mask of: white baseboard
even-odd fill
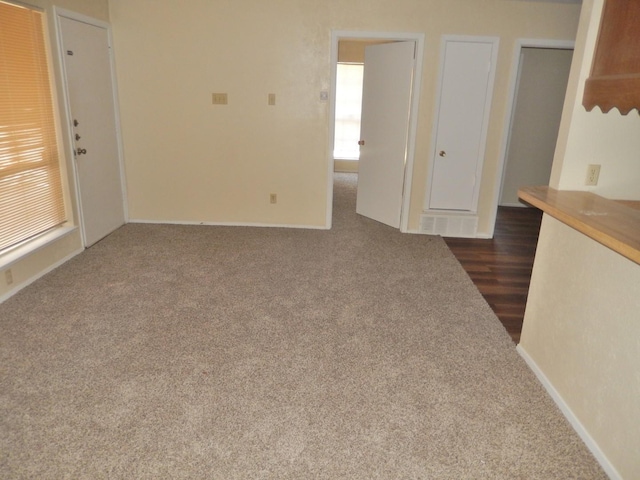
[[[435,235],[423,232],[423,231],[412,229],[404,231],[402,233],[421,235],[442,236],[440,235]],[[478,233],[472,238],[481,239],[492,239],[493,237],[485,233]]]
[[[154,220],[134,219],[130,219],[128,223],[149,224],[181,225],[210,226],[222,226],[226,227],[230,226],[239,227],[275,228],[309,229],[326,230],[327,226],[307,225],[270,224],[258,223],[226,222],[206,222],[184,221]]]
[[[591,452],[610,479],[615,480],[622,480],[622,477],[600,448],[597,443],[591,436],[562,397],[535,362],[521,345],[517,345],[516,349],[520,355],[537,377],[579,436]]]
[[[6,300],[14,295],[21,290],[52,271],[84,251],[84,248],[80,248],[65,257],[57,262],[54,263],[44,270],[37,273],[37,274],[18,284],[12,289],[4,294],[0,296],[0,304]]]

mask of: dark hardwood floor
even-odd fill
[[[489,240],[479,239],[445,238],[447,244],[505,327],[515,343],[519,342],[533,263],[542,215],[540,210],[533,208],[499,207],[494,238]]]

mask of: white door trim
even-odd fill
[[[55,33],[58,46],[58,61],[60,66],[63,83],[61,90],[63,97],[65,121],[69,127],[73,121],[70,105],[70,100],[64,54],[64,49],[60,21],[62,17],[106,29],[108,39],[113,100],[115,117],[115,123],[120,171],[120,179],[125,223],[129,222],[129,217],[125,173],[123,146],[122,140],[117,83],[113,50],[112,31],[109,23],[81,14],[55,6],[53,8],[55,23]],[[70,127],[65,130],[68,132],[67,151],[68,158],[72,159],[71,163],[73,171],[74,195],[77,208],[77,216],[83,243],[86,247],[86,241],[84,227],[84,220],[80,195],[78,169],[74,157],[73,147],[75,143],[72,133],[74,129]]]
[[[480,190],[482,183],[481,179],[484,162],[489,120],[493,96],[499,46],[499,37],[485,36],[443,35],[441,39],[438,81],[435,100],[435,109],[431,139],[430,162],[426,182],[426,187],[423,208],[424,212],[434,211],[429,208],[429,201],[431,194],[434,165],[437,146],[438,126],[438,120],[440,113],[444,74],[446,46],[448,42],[467,42],[488,43],[492,44],[491,68],[488,80],[488,89],[485,104],[484,115],[479,149],[480,155],[478,159],[476,173],[476,182],[472,201],[473,205],[471,213],[476,213]],[[440,209],[434,212],[442,212]]]
[[[490,224],[489,238],[493,238],[498,207],[503,188],[507,154],[511,137],[511,129],[515,107],[515,102],[517,93],[522,48],[531,48],[566,49],[575,50],[575,42],[570,40],[538,39],[528,39],[522,38],[516,40],[511,64],[510,81],[508,92],[506,112],[504,123],[500,153],[498,164],[496,169],[496,173],[494,195],[489,226]]]
[[[418,33],[377,32],[331,30],[331,52],[330,56],[331,68],[329,116],[328,155],[327,187],[326,228],[330,229],[332,225],[333,201],[333,179],[334,161],[333,157],[334,141],[334,131],[336,75],[338,52],[338,42],[342,39],[376,39],[406,41],[414,41],[416,45],[416,60],[411,99],[409,129],[404,177],[404,184],[400,226],[400,232],[408,232],[409,211],[415,152],[415,143],[417,132],[418,111],[421,88],[425,34]]]

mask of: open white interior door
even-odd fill
[[[106,28],[65,17],[58,16],[62,41],[67,93],[73,124],[74,146],[84,241],[87,248],[125,223],[125,213],[116,119],[114,93],[108,32]]]
[[[368,46],[365,51],[361,130],[361,141],[356,212],[360,214],[395,228],[399,228],[401,216],[410,115],[410,109],[415,59],[415,42],[407,41]]]

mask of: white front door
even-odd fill
[[[62,16],[58,16],[62,41],[67,94],[73,123],[74,146],[84,241],[87,247],[98,241],[125,223],[125,215],[121,168],[117,130],[108,29]]]
[[[476,210],[479,190],[481,168],[484,155],[484,147],[495,65],[494,59],[497,48],[497,40],[480,41],[460,40],[445,40],[441,73],[441,90],[436,122],[435,158],[433,162],[428,209],[454,210],[471,212]]]
[[[368,46],[365,50],[361,128],[361,140],[356,209],[358,213],[398,229],[400,224],[403,195],[413,78],[414,70],[415,42],[407,41]]]

